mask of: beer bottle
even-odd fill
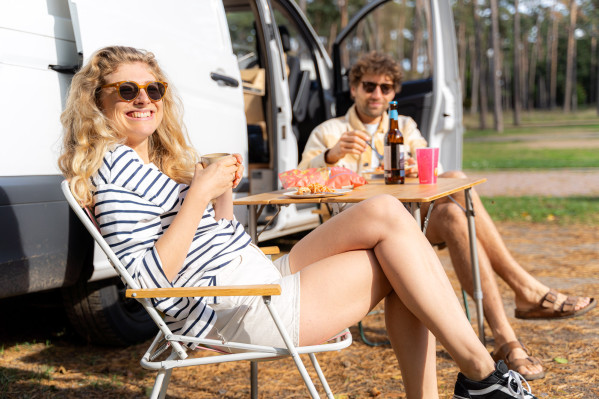
[[[405,180],[404,151],[404,139],[402,134],[398,127],[398,120],[397,101],[391,101],[389,113],[390,125],[389,129],[385,137],[384,144],[384,179],[386,184],[404,184]]]

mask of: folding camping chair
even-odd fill
[[[62,182],[61,187],[67,202],[108,258],[118,274],[127,286],[126,296],[137,299],[148,313],[159,329],[157,335],[143,356],[140,363],[143,368],[158,371],[150,399],[165,397],[172,370],[176,368],[237,361],[257,361],[274,360],[286,357],[292,358],[309,391],[312,398],[319,398],[318,392],[299,355],[308,354],[328,398],[334,398],[326,379],[315,357],[315,353],[341,350],[352,344],[352,337],[347,329],[326,343],[311,346],[295,347],[283,326],[275,309],[271,304],[271,296],[281,294],[281,287],[275,284],[263,285],[171,288],[141,289],[128,273],[125,268],[101,235],[90,212],[80,206],[72,195],[67,180]],[[206,296],[262,296],[265,303],[287,347],[274,347],[189,337],[173,334],[165,323],[160,314],[151,304],[150,298],[179,297],[203,297]],[[196,344],[201,348],[219,352],[217,356],[188,359],[186,344]],[[163,360],[162,354],[170,348],[170,356]],[[240,353],[229,353],[229,349]]]

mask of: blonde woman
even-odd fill
[[[379,196],[352,207],[311,232],[274,265],[257,250],[233,215],[232,190],[240,181],[243,170],[241,157],[237,153],[203,169],[186,139],[177,102],[164,74],[151,53],[127,47],[108,47],[98,51],[74,78],[62,121],[65,130],[64,149],[59,164],[81,204],[92,206],[104,237],[142,287],[276,283],[282,286],[282,295],[272,298],[295,344],[308,345],[320,342],[360,320],[381,300],[385,299],[387,331],[398,361],[408,398],[438,398],[435,362],[435,336],[440,340],[460,368],[454,398],[535,398],[522,388],[520,375],[508,371],[502,362],[495,364],[467,321],[437,257],[415,222],[398,201],[389,196]],[[165,314],[172,329],[177,333],[261,344],[281,345],[266,309],[258,298],[214,299],[167,299],[153,303]],[[407,233],[397,235],[398,226]]]

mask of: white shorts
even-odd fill
[[[255,246],[251,244],[243,250],[240,256],[233,261],[233,265],[218,275],[219,285],[280,284],[282,291],[281,295],[275,295],[271,297],[271,302],[276,309],[294,345],[299,345],[300,289],[300,273],[290,274],[288,255],[284,255],[278,259],[274,263],[269,259]],[[268,310],[261,297],[221,297],[219,304],[208,305],[216,311],[217,320],[206,338],[268,346],[286,347]]]

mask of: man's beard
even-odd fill
[[[365,108],[364,106],[360,111],[366,116],[370,118],[380,118],[385,111],[385,109],[382,105],[377,108],[372,108],[368,106],[367,102]]]

